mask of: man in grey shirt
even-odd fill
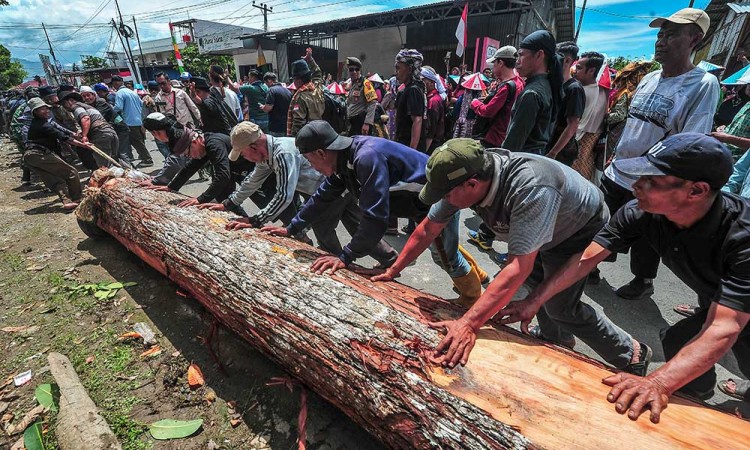
[[[500,311],[504,323],[517,322],[510,300],[524,283],[533,288],[575,255],[582,251],[606,222],[609,216],[602,194],[576,172],[560,163],[542,156],[501,150],[485,151],[478,142],[470,139],[453,139],[437,149],[427,162],[427,183],[420,193],[420,201],[433,205],[426,219],[411,236],[397,261],[382,275],[374,277],[374,281],[392,279],[425,249],[456,211],[465,208],[473,209],[498,238],[508,242],[509,257],[508,264],[491,283],[474,305],[459,320],[434,323],[434,327],[447,329],[447,334],[435,350],[436,361],[453,368],[457,363],[465,364],[476,339],[476,331]],[[636,373],[645,373],[652,350],[637,341],[610,321],[606,316],[580,300],[586,280],[581,280],[546,303],[537,316],[540,324],[536,336],[559,342],[558,336],[544,334],[548,330],[557,334],[562,329],[576,335],[613,366]],[[529,333],[527,320],[520,326],[524,332]]]

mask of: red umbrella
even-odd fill
[[[327,86],[327,88],[332,94],[339,95],[345,95],[346,91],[341,84],[337,83],[338,82],[334,82]]]
[[[286,84],[286,88],[292,91],[297,89],[293,82],[290,82],[287,86]]]
[[[482,73],[475,73],[466,78],[462,85],[464,88],[477,91],[482,91],[486,89],[485,83],[482,80]]]

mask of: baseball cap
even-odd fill
[[[671,175],[685,180],[706,182],[714,189],[720,189],[725,185],[733,171],[733,159],[731,153],[726,146],[716,139],[708,135],[697,133],[681,133],[669,137],[651,147],[646,155],[642,157],[619,160],[615,160],[612,164],[616,170],[632,177],[649,176],[660,176]]]
[[[512,46],[508,45],[500,48],[496,50],[494,54],[489,58],[486,61],[487,64],[491,64],[498,59],[504,58],[505,59],[517,59],[518,57],[517,49]]]
[[[111,82],[116,82],[114,81],[120,82],[124,81],[122,77],[118,75],[115,75],[111,77]]]
[[[309,153],[319,149],[339,151],[350,147],[353,140],[349,137],[339,135],[328,122],[321,120],[316,120],[308,123],[299,131],[296,137],[295,143],[301,154]]]
[[[435,150],[428,160],[425,171],[427,182],[422,189],[418,198],[425,204],[430,205],[438,202],[454,188],[480,172],[484,166],[484,150],[478,141],[468,138],[459,138],[450,140]]]
[[[94,85],[93,88],[96,91],[109,91],[109,87],[105,84],[103,83],[98,83]]]
[[[242,121],[233,128],[230,135],[232,148],[231,152],[229,154],[229,161],[235,161],[239,158],[241,151],[256,142],[261,137],[262,132],[259,126],[252,122],[246,121]]]
[[[705,36],[710,26],[710,18],[704,10],[695,8],[685,8],[678,11],[666,18],[659,17],[651,21],[649,25],[652,28],[659,28],[666,22],[670,22],[678,24],[695,24],[699,26]]]

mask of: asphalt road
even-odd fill
[[[656,292],[649,298],[635,301],[622,299],[615,295],[615,290],[633,279],[629,267],[629,255],[619,255],[617,262],[600,264],[602,280],[600,284],[587,286],[583,300],[604,313],[615,323],[638,340],[647,344],[653,349],[654,354],[649,371],[653,371],[664,363],[664,356],[659,339],[659,330],[671,325],[683,318],[671,309],[678,303],[697,303],[697,296],[664,265],[660,266],[658,276],[654,282]],[[447,299],[457,298],[449,278],[431,259],[429,252],[425,252],[419,258],[416,264],[403,271],[400,282]],[[469,209],[461,212],[460,236],[462,245],[471,252],[482,267],[493,276],[501,269],[489,257],[489,252],[482,251],[466,241],[466,234],[469,228],[476,229],[480,221]],[[730,351],[717,366],[718,380],[741,377],[735,358]],[[705,403],[733,410],[740,403],[716,389],[714,397]],[[181,191],[185,195],[198,196],[208,185],[208,181],[199,181],[195,175]],[[147,145],[155,161],[154,167],[145,170],[154,175],[161,166],[163,159],[157,150],[152,138],[147,136]],[[409,237],[401,233],[397,236],[385,236],[386,240],[399,251]],[[602,360],[578,338],[575,350],[593,358]],[[342,244],[348,243],[350,236],[340,225],[338,231]],[[258,208],[248,199],[242,206],[251,214]],[[361,265],[370,267],[376,262],[369,257],[356,261]],[[502,252],[507,248],[505,243],[496,241],[493,250]],[[519,292],[516,297],[523,298],[525,292]],[[401,219],[400,227],[406,224],[405,219]],[[309,233],[310,237],[314,239],[313,233]]]

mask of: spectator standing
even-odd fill
[[[275,73],[269,72],[264,75],[264,82],[269,89],[261,109],[268,114],[268,134],[274,137],[282,137],[286,136],[286,122],[292,95],[291,91],[282,84],[278,82],[278,78]]]
[[[423,60],[422,54],[413,49],[404,49],[397,54],[395,59],[396,77],[399,83],[404,85],[403,89],[398,89],[395,104],[396,111],[395,116],[395,141],[422,152],[426,152],[423,130],[423,123],[427,105],[424,83],[421,78],[421,68]]]
[[[554,129],[550,143],[551,147],[546,156],[557,160],[568,166],[572,165],[579,153],[578,143],[575,137],[585,110],[586,98],[583,86],[576,78],[571,75],[571,67],[578,58],[579,47],[573,42],[564,42],[557,45],[557,53],[562,59],[562,73],[564,82],[562,88],[562,103],[555,118]]]
[[[346,99],[347,118],[349,123],[347,135],[351,136],[358,135],[370,135],[374,126],[376,110],[378,102],[377,95],[372,83],[362,75],[362,63],[358,58],[352,57],[347,57],[346,62],[350,78],[350,84]]]
[[[262,109],[266,102],[267,96],[270,88],[261,80],[261,73],[257,70],[253,69],[248,74],[249,83],[238,88],[242,94],[247,107],[247,119],[257,124],[264,133],[268,133],[269,121],[269,116],[267,112]]]
[[[602,134],[604,119],[607,112],[608,90],[598,85],[598,75],[604,63],[604,57],[601,53],[593,52],[587,52],[582,54],[576,65],[575,77],[583,86],[586,98],[584,111],[576,133],[576,140],[578,144],[578,155],[572,165],[573,168],[589,181],[595,182],[595,156],[594,149]]]
[[[445,125],[445,114],[444,102],[441,98],[436,86],[440,82],[437,74],[432,70],[423,67],[421,72],[426,91],[427,99],[427,108],[425,125],[424,129],[425,137],[425,145],[428,154],[438,147],[444,142]]]
[[[292,63],[292,74],[294,90],[287,116],[286,135],[294,137],[304,125],[314,120],[321,120],[325,111],[325,101],[322,83],[322,72],[312,56],[312,49],[307,47],[305,57]]]
[[[139,96],[133,91],[124,85],[121,77],[117,76],[112,76],[112,87],[116,92],[114,109],[115,113],[120,113],[125,123],[128,127],[130,131],[130,144],[137,151],[140,161],[137,167],[149,167],[153,166],[153,161],[145,145],[145,130],[143,127],[142,102]]]

